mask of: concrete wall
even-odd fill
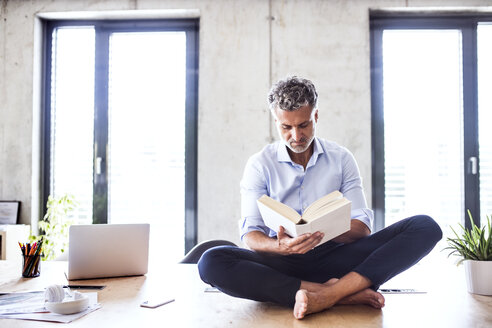
[[[461,1],[453,0],[270,0],[192,0],[187,1],[145,0],[88,0],[80,1],[58,0],[12,1],[2,0],[0,4],[0,199],[22,200],[21,222],[30,224],[32,214],[39,205],[37,185],[37,146],[39,130],[33,88],[33,59],[37,53],[34,47],[34,29],[35,15],[40,12],[154,9],[200,9],[199,138],[198,199],[199,239],[222,238],[238,241],[237,224],[240,211],[239,183],[245,162],[249,156],[277,136],[271,124],[265,98],[271,83],[292,73],[314,80],[320,94],[318,135],[336,141],[352,150],[359,164],[368,200],[371,201],[371,160],[369,30],[368,8],[438,6],[479,6],[492,5],[490,0]]]

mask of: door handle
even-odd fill
[[[477,162],[478,163],[477,157],[473,156],[469,158],[468,165],[468,173],[474,175],[476,175],[478,172]]]
[[[101,168],[102,162],[102,157],[96,157],[95,170],[96,175],[100,175],[102,172],[102,166]]]

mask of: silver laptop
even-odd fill
[[[148,269],[149,239],[150,224],[95,224],[93,225],[74,225],[70,226],[69,234],[68,269],[68,280],[84,279],[141,275],[147,273]]]

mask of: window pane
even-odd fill
[[[462,134],[461,43],[461,33],[456,30],[386,30],[383,34],[384,133],[385,155],[385,221],[387,225],[412,215],[427,214],[433,217],[444,227],[461,219],[464,205],[463,186]]]
[[[55,28],[52,38],[52,61],[51,114],[51,180],[51,193],[57,197],[67,193],[74,195],[79,205],[73,214],[77,224],[92,224],[93,163],[94,78],[95,36],[93,27],[84,27],[70,28]]]
[[[482,224],[486,219],[486,215],[492,216],[492,94],[490,91],[492,88],[492,24],[480,24],[477,31],[478,35],[478,100],[479,122],[479,138],[480,174],[480,198],[481,218]]]
[[[139,33],[113,33],[110,42],[109,103],[109,149],[108,172],[109,182],[108,189],[109,197],[108,222],[114,223],[151,222],[151,247],[150,256],[165,261],[177,262],[184,254],[184,202],[185,172],[184,168],[185,140],[185,106],[186,34],[182,32],[143,32]]]

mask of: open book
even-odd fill
[[[317,231],[323,232],[324,236],[319,245],[336,237],[345,232],[350,230],[351,210],[351,202],[344,197],[340,191],[335,191],[322,197],[307,207],[302,216],[297,213],[294,209],[266,195],[264,195],[257,200],[258,206],[264,222],[267,226],[273,230],[278,231],[279,226],[283,226],[287,234],[294,238],[305,233],[313,233]]]

